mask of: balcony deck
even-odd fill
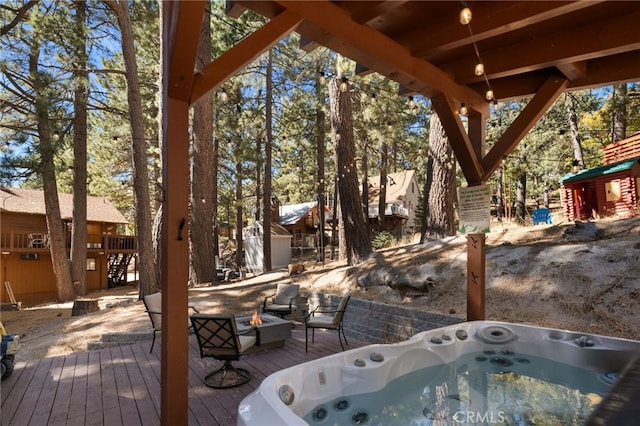
[[[2,382],[0,425],[160,425],[160,345],[156,345],[153,353],[149,353],[150,341],[142,343],[68,355],[20,362],[18,353],[14,374]],[[195,336],[189,336],[189,425],[236,425],[238,405],[244,397],[256,389],[265,377],[279,370],[341,351],[337,335],[333,332],[316,330],[315,343],[309,343],[309,352],[305,353],[304,326],[296,325],[284,347],[245,355],[235,365],[249,369],[253,376],[250,382],[240,387],[225,390],[208,388],[202,381],[206,374],[216,368],[220,362],[210,358],[201,359]],[[349,339],[348,350],[364,344]]]
[[[47,233],[28,233],[9,231],[0,233],[0,247],[3,251],[27,253],[40,253],[49,252],[49,237]],[[126,253],[137,253],[137,236],[115,235],[95,235],[89,234],[87,237],[87,249],[89,253],[97,252]],[[68,250],[72,246],[69,238],[66,243]]]

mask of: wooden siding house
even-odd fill
[[[416,230],[414,223],[415,214],[415,210],[418,204],[419,189],[414,169],[401,172],[387,174],[385,189],[385,229],[393,234],[396,238],[400,239],[403,237],[412,235]],[[379,202],[381,190],[380,176],[373,176],[368,179],[368,216],[370,225],[374,236],[377,231],[379,212]]]
[[[0,220],[1,270],[2,282],[9,282],[16,299],[24,305],[31,305],[56,300],[57,294],[50,253],[43,191],[37,190],[13,188],[0,188]],[[87,197],[87,290],[94,291],[125,283],[127,268],[131,260],[137,254],[137,237],[125,234],[126,219],[107,199],[99,197]],[[71,194],[59,194],[61,216],[67,231],[66,239],[67,249],[71,248],[71,230],[73,201]],[[3,284],[0,293],[0,302],[10,304],[10,298]]]
[[[292,235],[291,244],[292,247],[307,247],[311,248],[316,247],[318,227],[320,221],[319,217],[318,202],[308,202],[299,204],[279,206],[278,218],[275,220]],[[331,210],[325,206],[325,222],[331,214]]]
[[[640,132],[630,137],[604,147],[604,165],[567,174],[561,180],[561,196],[565,221],[584,220],[607,217],[629,218],[640,214]]]

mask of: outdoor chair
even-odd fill
[[[223,361],[223,366],[207,374],[203,380],[206,386],[214,388],[229,388],[238,386],[248,382],[251,378],[251,372],[243,368],[234,367],[231,361],[238,361],[247,349],[255,345],[259,345],[259,329],[254,326],[238,333],[235,317],[233,314],[223,315],[209,315],[197,314],[190,317],[198,342],[201,358],[210,357]]]
[[[314,341],[314,333],[316,328],[325,329],[337,330],[342,350],[344,351],[344,346],[342,340],[344,338],[344,344],[348,345],[343,327],[343,317],[347,307],[350,297],[350,293],[346,292],[343,296],[338,305],[323,306],[319,305],[311,311],[305,316],[305,352],[308,352],[308,330],[312,329],[312,344]]]
[[[261,311],[263,313],[276,315],[280,317],[284,317],[291,314],[293,309],[294,303],[299,294],[299,285],[295,284],[278,284],[277,286],[276,293],[268,296],[264,298]]]
[[[152,353],[156,339],[156,334],[161,332],[162,314],[162,292],[157,292],[152,294],[144,296],[143,299],[146,311],[149,315],[153,329],[153,338],[150,353]],[[196,314],[200,312],[194,305],[188,305],[188,308],[193,310]],[[191,327],[191,323],[189,322],[186,326]]]
[[[550,210],[547,208],[538,208],[534,210],[533,211],[532,218],[534,226],[535,225],[542,223],[552,224],[553,223],[551,213],[550,215]]]

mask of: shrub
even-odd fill
[[[389,231],[384,231],[379,233],[373,238],[372,242],[372,246],[375,250],[393,246],[397,243],[396,239]]]

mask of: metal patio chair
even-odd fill
[[[153,327],[153,338],[150,353],[153,351],[156,339],[156,334],[161,332],[162,316],[162,292],[157,292],[143,297],[143,302],[145,306],[145,309],[149,316]],[[196,313],[200,312],[195,306],[191,304],[187,307]],[[187,325],[191,329],[191,324],[189,321]]]
[[[223,361],[223,366],[207,374],[203,380],[206,386],[214,388],[229,388],[239,386],[251,380],[251,372],[243,368],[234,367],[231,361],[238,361],[247,349],[255,345],[259,345],[259,332],[257,327],[253,326],[241,332],[238,332],[234,314],[220,315],[211,315],[198,314],[190,316],[191,322],[199,344],[201,358],[210,357]]]
[[[282,317],[292,314],[294,303],[299,294],[299,285],[295,284],[281,284],[277,284],[276,293],[264,298],[262,305],[261,312],[263,313],[276,315]]]
[[[350,293],[346,292],[343,296],[338,305],[324,306],[320,305],[315,308],[305,316],[305,352],[308,352],[308,330],[312,329],[312,344],[314,341],[314,332],[316,328],[337,330],[342,349],[344,352],[343,338],[345,345],[348,345],[343,327],[343,319],[350,297]]]

